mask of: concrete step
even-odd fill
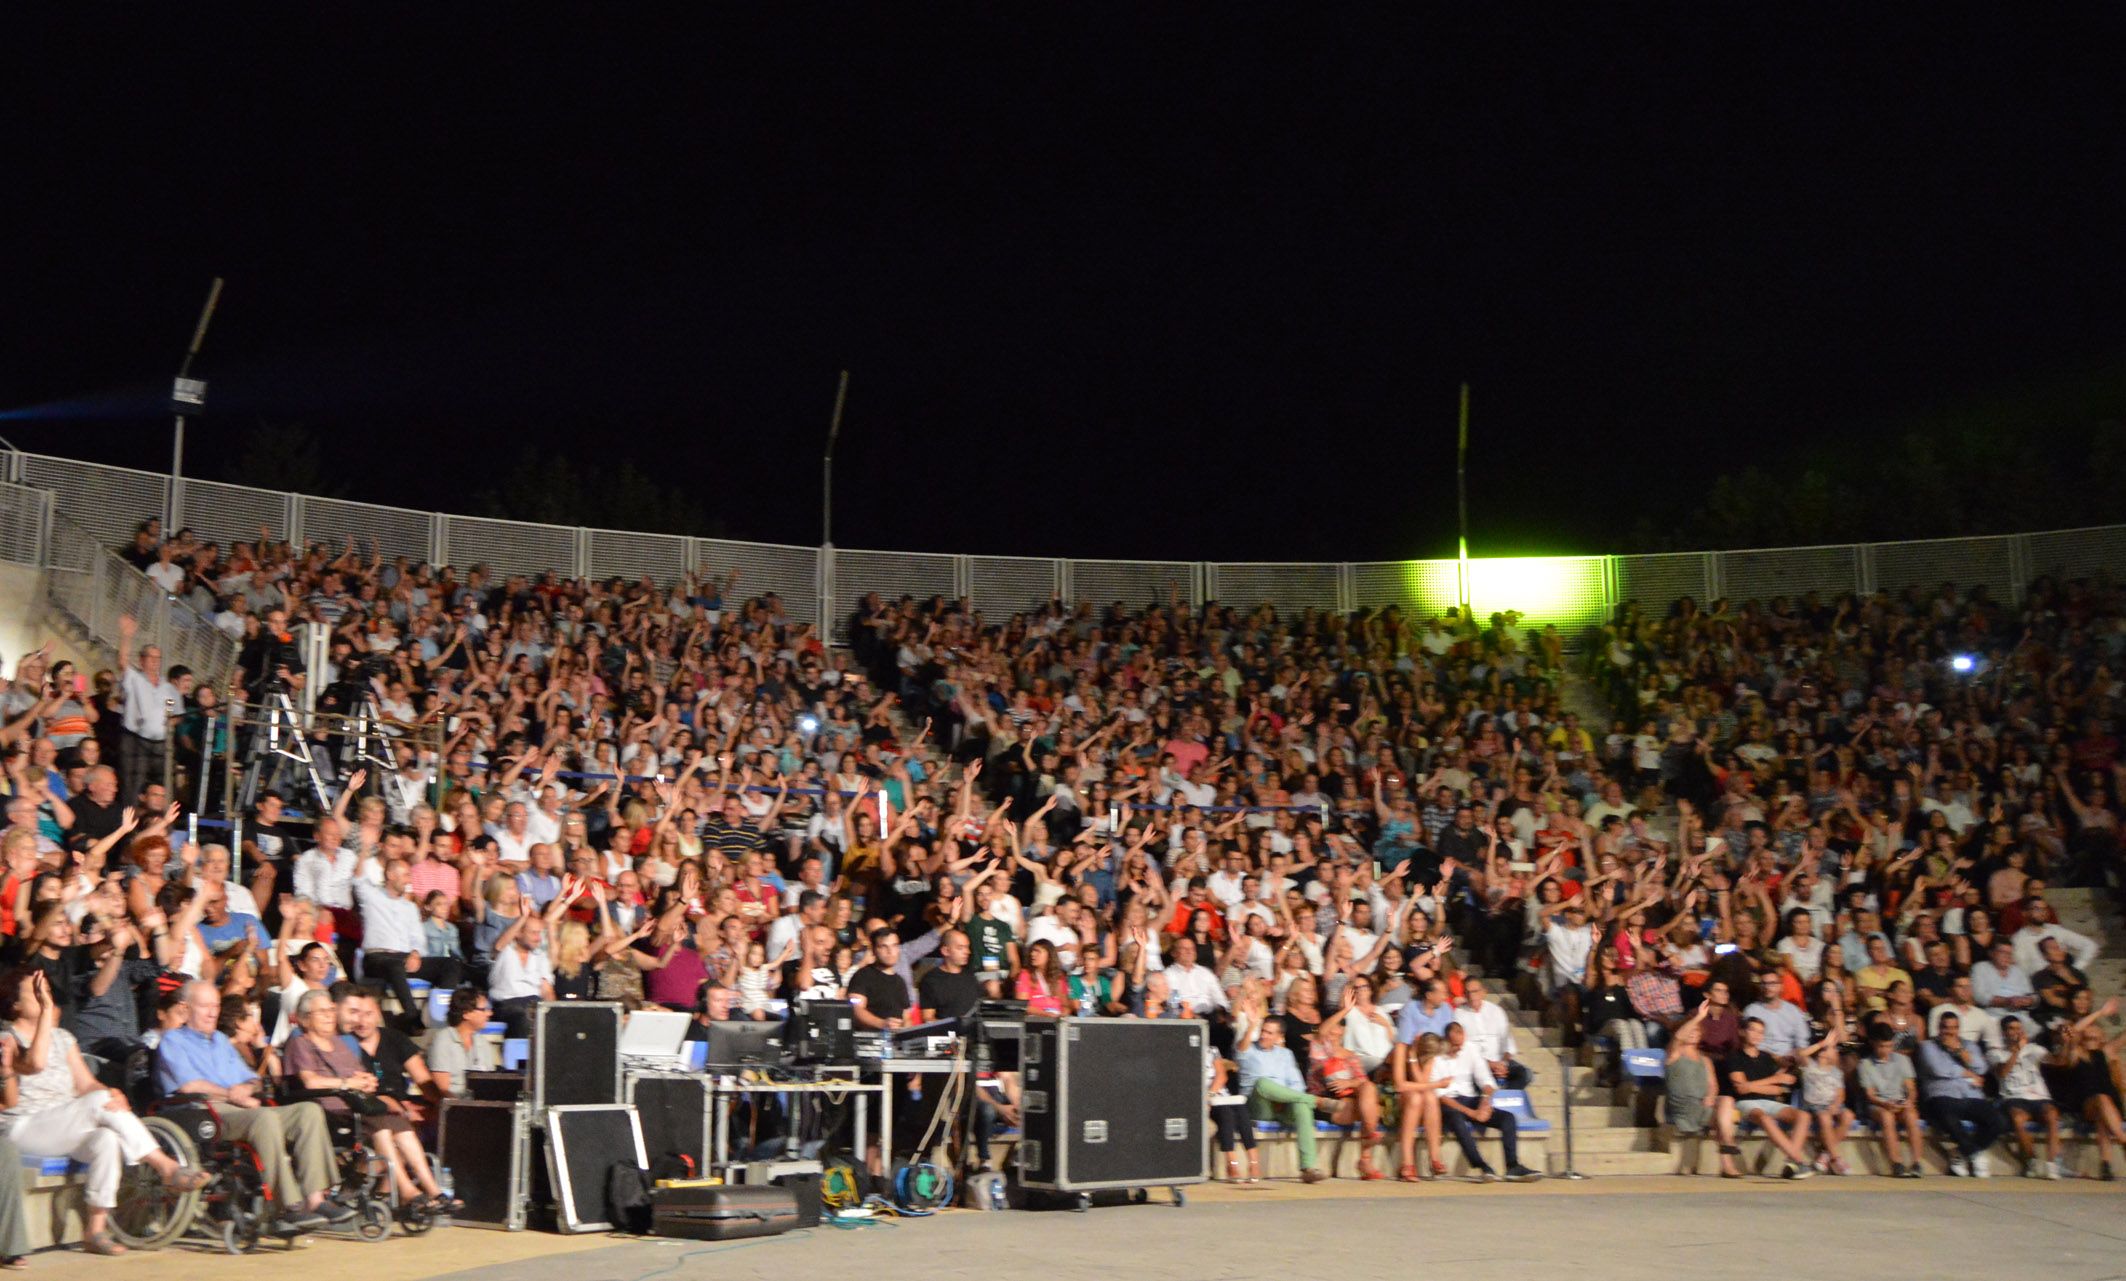
[[[1336,1178],[1357,1179],[1362,1144],[1355,1138],[1341,1140],[1324,1136],[1317,1142],[1317,1161]],[[1266,1178],[1295,1178],[1301,1173],[1295,1140],[1285,1136],[1259,1138]],[[1517,1145],[1521,1161],[1532,1169],[1545,1170],[1547,1138],[1542,1135],[1521,1136]],[[1450,1137],[1442,1144],[1442,1160],[1448,1167],[1450,1177],[1462,1177],[1471,1172],[1458,1146]],[[1392,1179],[1396,1172],[1397,1149],[1392,1137],[1371,1150],[1376,1167]],[[1505,1167],[1504,1149],[1496,1136],[1479,1136],[1478,1149],[1492,1169],[1502,1171]],[[1417,1160],[1421,1170],[1427,1168],[1423,1136],[1418,1137]],[[1213,1170],[1223,1171],[1222,1156],[1214,1150],[1211,1155]]]
[[[1671,1153],[1653,1151],[1595,1152],[1582,1150],[1576,1142],[1573,1163],[1576,1172],[1589,1177],[1620,1176],[1638,1176],[1674,1173],[1675,1159]],[[1547,1146],[1545,1152],[1549,1175],[1563,1174],[1565,1166],[1563,1146],[1560,1140]]]
[[[1719,1168],[1717,1143],[1710,1137],[1699,1139],[1674,1137],[1663,1127],[1658,1133],[1674,1172],[1718,1175]],[[1841,1144],[1840,1155],[1856,1174],[1889,1175],[1890,1164],[1880,1139],[1871,1134],[1850,1137]],[[1786,1160],[1764,1137],[1749,1136],[1738,1141],[1742,1152],[1737,1161],[1746,1174],[1761,1170],[1776,1178]],[[2096,1143],[2069,1137],[2063,1139],[2062,1155],[2071,1170],[2082,1176],[2093,1176],[2100,1168],[2100,1156]],[[1986,1153],[1993,1178],[2018,1177],[2022,1162],[2005,1140]],[[1947,1161],[1939,1144],[1929,1141],[1920,1159],[1927,1175],[1947,1177]],[[1813,1156],[1818,1149],[1813,1142],[1805,1149]],[[1562,1140],[1553,1145],[1562,1153]]]

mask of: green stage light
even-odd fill
[[[1501,557],[1467,559],[1468,606],[1479,621],[1498,611],[1517,610],[1531,623],[1585,624],[1599,621],[1606,609],[1604,561],[1599,557]],[[1462,561],[1450,559],[1407,562],[1405,585],[1409,600],[1421,613],[1440,613],[1457,606],[1463,595],[1461,588]]]

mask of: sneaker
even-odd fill
[[[1961,1153],[1951,1150],[1947,1156],[1947,1172],[1950,1177],[1955,1178],[1967,1177],[1969,1170],[1966,1160]]]
[[[1521,1165],[1514,1165],[1507,1168],[1504,1176],[1506,1181],[1516,1183],[1531,1183],[1540,1180],[1544,1177],[1542,1173]]]
[[[1901,1163],[1897,1163],[1893,1162],[1888,1177],[1895,1178],[1902,1178],[1906,1177],[1906,1167]]]
[[[2048,1180],[2061,1180],[2064,1176],[2064,1161],[2046,1162],[2043,1167],[2042,1177]]]
[[[1788,1180],[1798,1181],[1813,1177],[1817,1171],[1808,1166],[1789,1162],[1785,1167],[1783,1177]]]
[[[1972,1155],[1967,1161],[1970,1177],[1977,1179],[1985,1179],[1991,1176],[1990,1163],[1986,1154],[1981,1152]]]
[[[1467,1176],[1470,1182],[1481,1184],[1493,1184],[1501,1181],[1501,1177],[1494,1171],[1487,1167],[1478,1170]]]
[[[2043,1162],[2033,1159],[2023,1163],[2019,1176],[2027,1179],[2041,1179],[2045,1177]]]
[[[338,1225],[351,1222],[358,1217],[356,1209],[329,1196],[321,1202],[313,1213],[325,1223],[331,1225]]]
[[[1917,1180],[1923,1177],[1923,1169],[1919,1164],[1915,1163],[1901,1168],[1901,1173],[1895,1177]]]
[[[275,1220],[274,1227],[276,1232],[291,1234],[305,1233],[315,1231],[326,1225],[326,1220],[319,1214],[313,1211],[297,1209],[283,1213]]]
[[[1304,1170],[1301,1175],[1302,1182],[1308,1184],[1315,1184],[1329,1179],[1328,1172],[1316,1167]]]

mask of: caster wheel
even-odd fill
[[[1171,1189],[1172,1203],[1176,1208],[1180,1208],[1185,1207],[1186,1203],[1185,1194],[1181,1188],[1178,1187]]]
[[[1090,1195],[1086,1193],[1080,1193],[1075,1198],[1072,1204],[1073,1211],[1077,1213],[1085,1213],[1091,1208],[1092,1200]]]
[[[230,1255],[241,1255],[247,1253],[257,1242],[257,1233],[245,1224],[233,1219],[222,1226],[222,1242],[224,1250]]]
[[[382,1241],[390,1234],[392,1223],[389,1207],[379,1201],[369,1200],[361,1206],[357,1234],[363,1241]]]
[[[1129,1201],[1131,1205],[1146,1205],[1149,1200],[1148,1190],[1139,1188],[1130,1190]]]

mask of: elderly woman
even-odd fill
[[[365,1139],[386,1158],[397,1194],[407,1203],[423,1202],[441,1212],[446,1201],[436,1184],[408,1117],[380,1105],[377,1076],[364,1068],[361,1053],[341,1035],[339,1011],[328,991],[306,991],[296,1004],[295,1021],[300,1030],[290,1037],[282,1057],[292,1084],[309,1093],[329,1114],[346,1115],[356,1110],[349,1100],[356,1096],[379,1101],[374,1110],[364,1104],[360,1118]]]
[[[126,1252],[107,1230],[124,1165],[146,1162],[171,1188],[182,1191],[201,1187],[210,1179],[205,1171],[183,1167],[159,1146],[129,1107],[123,1093],[103,1087],[89,1071],[72,1036],[58,1026],[59,1011],[43,973],[24,970],[0,978],[0,1016],[10,1021],[0,1032],[0,1086],[13,1098],[0,1116],[0,1133],[26,1156],[65,1156],[86,1163],[84,1249],[91,1254],[114,1255]]]

